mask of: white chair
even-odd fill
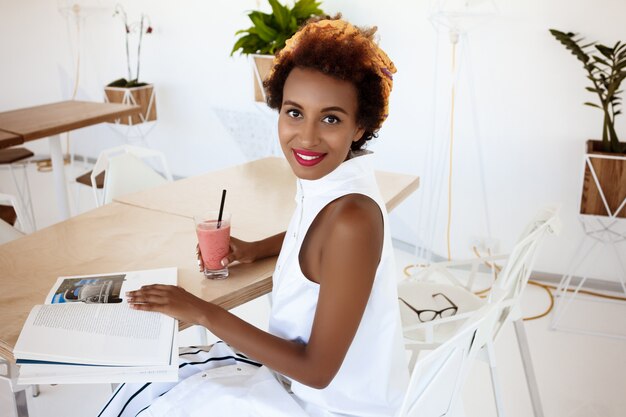
[[[408,387],[401,408],[396,417],[441,417],[464,416],[461,398],[462,390],[471,367],[478,352],[491,336],[494,328],[499,310],[495,304],[490,304],[480,308],[472,313],[459,331],[454,336],[419,359],[412,371]]]
[[[560,226],[557,207],[548,207],[538,213],[525,229],[510,255],[499,255],[465,261],[444,262],[428,266],[399,284],[398,292],[406,346],[412,351],[411,366],[415,363],[417,355],[421,349],[430,349],[443,343],[450,338],[475,310],[486,304],[500,303],[501,314],[491,336],[484,345],[483,353],[490,366],[492,385],[498,415],[503,416],[504,412],[497,375],[494,348],[493,344],[501,328],[509,322],[513,321],[535,416],[542,417],[543,413],[536,383],[519,303],[521,294],[527,283],[537,254],[537,249],[548,233],[558,233]],[[495,278],[488,299],[483,299],[474,293],[479,266],[484,263],[491,265],[491,273]],[[444,317],[429,321],[421,322],[414,310],[442,311]],[[496,261],[503,261],[507,264],[499,273],[495,265]],[[428,311],[422,314],[435,314]],[[445,294],[446,299],[438,294]]]
[[[97,207],[111,202],[113,198],[129,193],[136,192],[162,184],[173,179],[165,158],[162,152],[132,145],[123,145],[101,152],[92,171],[77,178],[77,182],[91,185]],[[159,173],[144,161],[151,159],[158,159],[163,174]],[[102,197],[98,196],[98,189],[103,189]]]

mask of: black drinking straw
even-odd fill
[[[220,207],[218,217],[217,228],[219,229],[221,226],[222,218],[223,214],[223,210],[225,201],[226,193],[226,189],[223,189],[221,199]]]

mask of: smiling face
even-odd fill
[[[365,131],[356,122],[358,101],[356,87],[350,82],[337,79],[316,70],[296,67],[291,71],[284,84],[283,97],[278,124],[278,130],[281,147],[295,175],[302,179],[313,180],[321,178],[334,170],[347,158],[351,143],[360,139]]]

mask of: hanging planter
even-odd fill
[[[623,206],[626,202],[626,153],[613,153],[603,152],[602,140],[588,140],[583,186],[580,209],[581,214],[599,215],[604,216],[626,218],[626,210]]]
[[[626,218],[624,207],[626,200],[626,144],[620,142],[615,127],[615,119],[621,112],[620,84],[626,79],[626,44],[618,40],[612,47],[592,42],[583,45],[583,38],[572,32],[565,33],[551,28],[550,33],[574,55],[582,63],[591,84],[586,90],[597,95],[597,103],[586,102],[585,105],[599,109],[603,112],[602,140],[587,140],[587,151],[581,201],[581,213],[586,214]]]
[[[263,86],[263,81],[266,79],[270,72],[272,67],[274,57],[273,55],[251,54],[250,56],[252,60],[254,88],[254,99],[258,102],[265,102],[265,92]]]
[[[118,119],[117,123],[128,125],[134,125],[156,120],[157,117],[154,84],[139,82],[141,47],[144,33],[151,34],[153,29],[150,23],[150,18],[146,15],[142,13],[140,21],[128,24],[127,16],[122,6],[116,5],[114,16],[120,16],[124,24],[125,32],[125,41],[127,64],[127,78],[121,78],[110,83],[104,88],[105,92],[105,101],[112,103],[120,103],[130,105],[137,105],[141,107],[141,112],[138,114]],[[137,63],[135,76],[133,77],[131,71],[130,46],[130,34],[138,32],[139,36],[137,46]]]
[[[118,123],[126,125],[133,125],[156,120],[157,116],[156,109],[156,104],[154,88],[154,84],[145,84],[145,85],[134,87],[121,87],[107,86],[104,88],[105,94],[105,101],[112,103],[121,103],[129,105],[139,105],[141,109],[140,113],[118,119]]]

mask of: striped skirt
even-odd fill
[[[234,351],[225,343],[219,342],[210,347],[195,347],[179,348],[179,382],[131,383],[119,385],[100,413],[98,417],[116,417],[137,416],[142,417],[171,416],[265,416],[272,417],[283,416],[296,417],[309,415],[303,407],[278,378],[274,372]]]

